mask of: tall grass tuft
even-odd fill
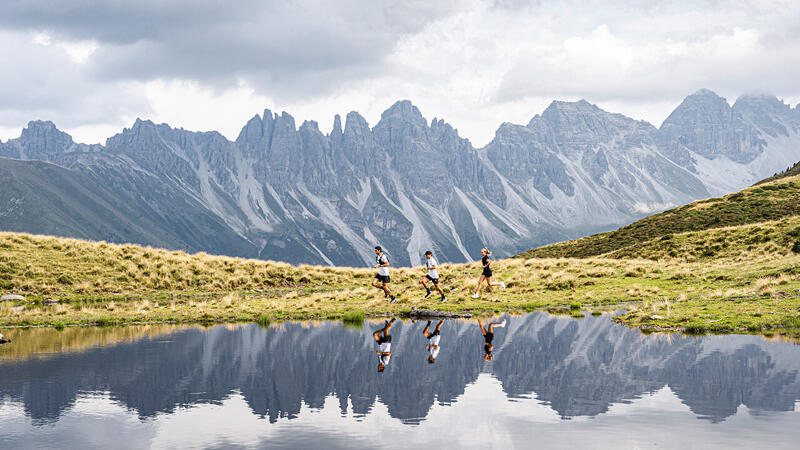
[[[360,310],[349,310],[344,313],[342,317],[343,324],[359,328],[363,326],[365,315],[364,311]]]
[[[271,318],[267,315],[262,315],[258,317],[257,323],[260,327],[265,328],[269,328],[271,323]]]

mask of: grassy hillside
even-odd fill
[[[232,230],[219,218],[210,213],[196,201],[143,171],[123,173],[114,168],[89,172],[78,171],[41,161],[24,161],[0,158],[0,226],[0,230],[106,240],[110,242],[138,242],[160,247],[195,250],[206,249],[211,252],[245,256],[257,256],[256,248]]]
[[[800,175],[800,162],[797,162],[791,167],[786,170],[771,177],[765,179],[755,184],[758,185],[768,183],[779,179],[793,176]]]
[[[648,217],[618,230],[529,250],[516,257],[523,258],[558,258],[562,257],[581,258],[603,255],[614,257],[633,257],[640,256],[649,258],[680,257],[691,259],[714,256],[723,249],[721,241],[700,241],[690,253],[675,247],[674,235],[780,220],[800,214],[800,176],[789,176],[752,187],[731,195],[699,201]],[[778,230],[770,228],[758,232],[769,235],[768,239],[783,250],[791,249],[800,239],[800,231],[783,227]],[[730,251],[739,248],[728,245]]]
[[[375,271],[371,269],[321,267],[178,252],[143,247],[14,233],[0,233],[0,294],[22,294],[26,300],[0,302],[0,326],[95,324],[146,322],[268,321],[286,319],[358,318],[401,314],[415,308],[474,312],[527,311],[539,308],[555,308],[578,317],[587,309],[627,307],[628,313],[615,320],[644,329],[783,332],[800,324],[800,176],[780,178],[726,197],[701,201],[656,215],[616,231],[542,248],[494,263],[495,280],[504,280],[508,288],[471,299],[480,270],[478,264],[442,264],[440,271],[448,302],[439,304],[437,295],[425,301],[419,281],[426,271],[422,268],[392,269],[392,289],[400,301],[390,305],[380,292],[369,286]]]

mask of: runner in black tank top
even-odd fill
[[[491,361],[494,356],[492,352],[494,348],[493,343],[494,335],[494,331],[493,333],[495,327],[505,327],[506,321],[497,322],[489,323],[485,329],[479,318],[478,320],[480,330],[484,337],[484,355],[483,357],[485,361]]]
[[[491,287],[498,286],[505,290],[505,286],[504,282],[497,283],[493,283],[492,280],[493,273],[491,267],[492,262],[489,257],[492,253],[486,248],[481,249],[482,260],[481,258],[482,272],[475,293],[472,297],[476,299],[480,297],[480,292],[484,279],[490,292],[491,292]]]
[[[491,278],[492,276],[492,271],[490,266],[491,262],[488,256],[489,255],[484,255],[482,258],[483,273],[482,271],[483,276],[487,278]]]

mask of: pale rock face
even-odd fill
[[[70,135],[57,129],[52,121],[29,121],[27,127],[23,129],[20,138],[11,140],[4,144],[0,142],[0,157],[30,160],[46,160],[53,155],[72,152],[90,152],[103,150],[101,145],[75,144]]]
[[[46,160],[58,166],[30,168],[32,174],[54,171],[78,184],[98,186],[98,205],[114,205],[113,215],[96,206],[97,215],[83,225],[66,220],[59,230],[59,218],[88,213],[68,208],[50,212],[50,227],[40,230],[32,218],[38,212],[29,192],[50,192],[42,187],[0,192],[0,213],[4,204],[15,215],[7,229],[140,243],[285,261],[359,266],[372,264],[371,248],[378,243],[387,249],[393,265],[420,264],[424,250],[433,250],[441,262],[475,260],[481,247],[490,246],[500,258],[539,245],[618,227],[651,213],[701,198],[739,190],[800,160],[800,112],[773,97],[743,96],[732,106],[711,91],[703,90],[689,96],[659,127],[605,111],[585,101],[552,103],[541,115],[534,116],[527,125],[502,124],[487,147],[477,149],[441,118],[428,121],[410,101],[399,101],[384,112],[373,128],[357,112],[335,117],[332,131],[326,136],[313,121],[303,122],[298,129],[292,115],[267,111],[248,120],[234,143],[215,132],[197,133],[137,119],[133,126],[108,139],[104,147],[76,144],[50,122],[31,122],[19,138],[0,144],[0,156],[24,160]],[[25,161],[17,161],[8,170],[25,171]],[[58,195],[71,199],[75,194],[66,188]]]

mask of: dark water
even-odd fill
[[[707,448],[712,447],[797,448],[800,442],[800,346],[753,336],[687,337],[643,334],[614,324],[607,316],[578,320],[538,313],[506,318],[507,326],[495,330],[493,361],[484,361],[483,338],[475,321],[446,321],[441,328],[440,354],[431,365],[421,332],[426,322],[396,322],[392,329],[392,357],[383,374],[377,372],[378,356],[372,334],[383,322],[366,322],[362,328],[346,328],[340,323],[284,323],[265,329],[254,325],[180,328],[167,326],[53,330],[3,331],[15,341],[0,348],[0,448],[245,448],[256,447],[333,448],[420,447],[441,449],[459,447],[508,448]]]

